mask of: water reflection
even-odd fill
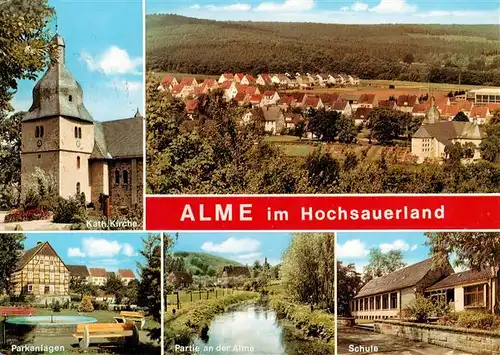
[[[277,320],[275,312],[262,305],[245,305],[231,310],[214,318],[207,333],[196,339],[193,344],[200,350],[196,354],[208,355],[218,354],[231,355],[235,354],[242,355],[295,355],[302,354],[313,355],[331,354],[333,349],[318,347],[317,343],[305,340],[299,340],[294,335],[295,329],[290,323]]]

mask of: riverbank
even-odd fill
[[[259,293],[245,291],[241,291],[237,293],[216,299],[203,300],[198,302],[188,303],[174,314],[168,311],[165,318],[165,345],[167,350],[175,344],[186,346],[190,344],[192,337],[199,336],[203,336],[208,330],[209,325],[213,318],[218,314],[225,312],[228,307],[239,303],[259,298]]]
[[[296,335],[308,340],[317,340],[317,345],[324,349],[334,351],[335,343],[335,322],[334,315],[321,310],[315,310],[311,312],[310,307],[306,305],[297,304],[284,299],[282,295],[269,297],[269,305],[276,313],[278,318],[287,320],[291,322],[299,332]]]

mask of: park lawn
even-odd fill
[[[267,286],[267,290],[270,292],[272,292],[275,294],[280,294],[285,293],[285,291],[283,286],[281,283],[277,283],[275,284],[271,284]]]
[[[279,143],[273,144],[278,147],[283,151],[285,155],[292,157],[305,157],[312,153],[317,149],[314,144],[303,142],[305,143],[289,144],[277,144]]]
[[[273,136],[268,136],[264,137],[264,142],[272,143],[279,142],[299,142],[299,137],[295,136],[287,135],[277,135]],[[303,141],[307,141],[304,137],[302,140]]]

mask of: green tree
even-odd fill
[[[496,232],[430,232],[425,234],[428,239],[426,244],[430,246],[431,252],[437,262],[442,265],[447,263],[451,255],[454,255],[455,265],[464,267],[476,270],[480,270],[486,267],[492,266],[496,266],[500,264],[500,233]]]
[[[360,274],[356,271],[355,266],[353,263],[348,264],[344,266],[342,261],[337,261],[337,300],[338,304],[337,309],[338,315],[343,316],[351,316],[350,302],[362,287],[362,282]]]
[[[335,285],[334,274],[334,237],[333,233],[294,233],[290,245],[284,253],[281,268],[282,283],[290,296],[299,302],[313,304],[334,314],[335,305],[334,290]]]
[[[359,162],[356,153],[352,152],[348,152],[345,159],[343,163],[342,169],[346,172],[352,170],[356,168]]]
[[[379,141],[379,143],[384,145],[388,144],[392,144],[393,140],[398,138],[406,132],[411,120],[411,115],[407,113],[395,110],[380,108],[375,108],[370,114],[368,118],[369,126],[371,129],[371,135]]]
[[[51,42],[51,36],[48,25],[54,14],[54,9],[48,5],[48,0],[33,1],[12,0],[0,2],[0,47],[3,54],[0,57],[0,119],[4,119],[7,111],[13,110],[9,103],[17,88],[17,80],[24,79],[35,80],[37,73],[46,67],[55,48],[55,43]]]
[[[105,283],[103,287],[103,290],[108,294],[115,296],[117,303],[120,304],[123,297],[125,293],[125,286],[120,278],[118,277],[113,273],[108,276]]]
[[[482,158],[488,161],[493,162],[498,162],[500,159],[500,123],[490,123],[485,126],[485,136],[481,142],[479,148],[480,146],[481,154]]]
[[[357,131],[352,118],[342,115],[338,121],[337,120],[338,140],[339,142],[348,144],[353,142],[356,138],[357,134]]]
[[[24,250],[23,242],[25,238],[24,234],[10,233],[5,234],[1,234],[0,257],[0,293],[9,293],[11,284],[10,283],[11,277],[17,266],[20,256]]]
[[[299,137],[299,140],[301,140],[306,131],[306,124],[305,120],[302,120],[298,122],[293,131],[294,135],[295,136]]]
[[[335,111],[328,111],[323,108],[318,110],[312,110],[309,115],[308,130],[321,140],[324,141],[329,142],[333,142],[338,133],[338,122],[341,118],[341,114]]]
[[[459,111],[455,116],[453,119],[453,121],[458,122],[469,122],[469,118],[468,117],[463,111]]]
[[[339,173],[340,167],[338,161],[329,154],[328,153],[324,153],[320,150],[316,150],[306,158],[305,166],[307,170],[309,186],[316,192],[327,192],[329,187],[337,183],[339,179]]]
[[[129,282],[125,288],[124,296],[128,298],[128,304],[135,305],[138,303],[139,297],[140,287],[140,283],[138,280],[134,279]]]
[[[143,244],[141,254],[145,260],[145,264],[139,263],[137,265],[141,276],[140,279],[139,294],[141,295],[138,304],[146,309],[147,315],[151,316],[156,322],[161,323],[161,287],[161,234],[150,234],[142,240]],[[161,327],[150,329],[150,337],[156,340],[160,339],[161,333]],[[170,248],[170,239],[166,237],[166,248]]]
[[[371,280],[378,277],[384,276],[407,265],[403,261],[403,253],[399,250],[391,250],[385,253],[384,253],[378,248],[371,248],[368,256],[369,264],[363,268],[364,275],[363,276],[363,282],[367,283]]]

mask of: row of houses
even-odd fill
[[[216,282],[218,284],[223,284],[230,278],[250,278],[251,274],[248,266],[236,266],[231,265],[225,266],[223,268],[217,277]],[[176,289],[187,288],[193,284],[193,277],[190,272],[184,271],[171,271],[167,276],[167,285],[172,285]]]
[[[69,299],[69,285],[71,278],[81,278],[90,284],[101,286],[105,284],[106,279],[112,274],[104,269],[94,268],[89,269],[83,265],[67,265],[58,254],[49,242],[38,242],[36,246],[23,252],[10,279],[12,292],[14,296],[27,295],[35,296],[40,303],[51,303],[56,300],[63,302]],[[131,269],[121,269],[116,274],[123,282],[127,284],[136,277]]]
[[[360,319],[385,319],[400,318],[404,311],[419,294],[432,299],[437,302],[441,301],[448,305],[456,312],[469,309],[482,310],[494,313],[500,295],[498,286],[499,276],[499,267],[491,267],[478,271],[471,271],[455,272],[449,262],[441,267],[431,258],[420,262],[395,271],[385,276],[374,278],[361,288],[350,303],[351,312],[354,317]]]
[[[294,74],[287,73],[281,74],[272,74],[264,73],[260,74],[255,78],[253,75],[245,73],[222,73],[217,82],[221,84],[225,82],[233,82],[246,85],[277,86],[288,88],[308,88],[316,86],[324,87],[328,85],[341,85],[345,86],[350,85],[360,85],[360,79],[355,75],[348,75],[343,73],[339,74],[312,74],[308,73],[302,74],[298,72]]]

